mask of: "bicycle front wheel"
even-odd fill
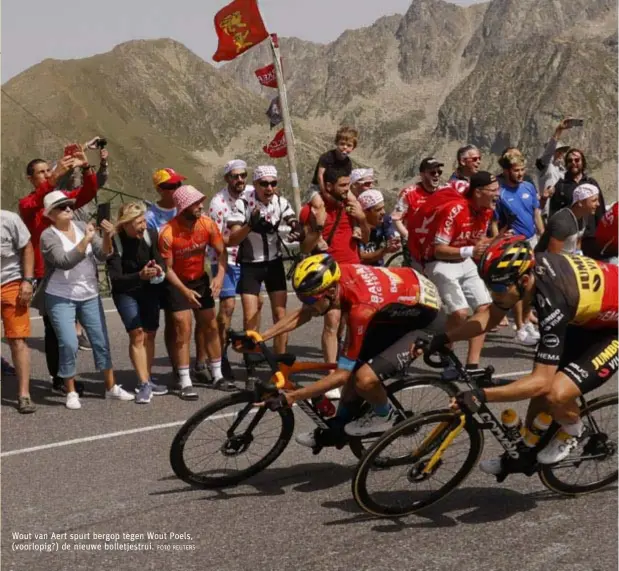
[[[564,495],[574,496],[589,493],[600,489],[616,481],[618,477],[617,462],[617,448],[619,443],[618,426],[618,395],[614,394],[600,397],[593,400],[584,407],[581,412],[581,418],[588,434],[582,443],[564,461],[550,465],[542,465],[539,475],[543,483],[552,490]]]
[[[425,412],[443,409],[448,403],[450,398],[455,396],[458,391],[457,385],[447,382],[441,382],[434,379],[417,379],[413,377],[406,377],[390,382],[389,378],[385,383],[385,389],[392,406],[399,414],[399,422]],[[360,460],[371,444],[378,439],[374,434],[364,437],[349,437],[349,446],[354,455]],[[361,409],[360,414],[367,412],[370,408],[369,403],[365,403]]]
[[[461,416],[443,410],[424,413],[398,424],[374,443],[358,466],[352,482],[352,491],[354,499],[363,510],[375,516],[386,517],[410,515],[437,502],[458,486],[472,470],[480,457],[483,446],[483,432],[474,422],[466,421],[460,426]]]
[[[275,412],[262,407],[255,407],[253,393],[247,391],[231,395],[208,405],[189,418],[176,435],[171,445],[170,462],[175,474],[182,480],[194,486],[209,489],[235,485],[263,470],[279,457],[290,441],[294,428],[294,414],[288,407]]]

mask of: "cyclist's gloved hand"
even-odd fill
[[[276,411],[280,409],[285,408],[289,406],[285,394],[279,394],[274,397],[269,398],[264,401],[264,406],[268,408],[272,411]]]
[[[456,395],[455,400],[461,411],[463,407],[472,412],[477,412],[481,407],[481,405],[487,401],[486,396],[483,389],[476,388],[466,391],[462,391]]]
[[[428,354],[436,354],[434,353],[444,354],[448,351],[447,346],[450,341],[446,333],[440,333],[435,335],[430,342],[428,349]]]

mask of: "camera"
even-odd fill
[[[103,149],[107,144],[107,139],[103,138],[99,138],[95,143],[96,148],[101,149]]]

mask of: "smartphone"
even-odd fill
[[[102,203],[98,204],[97,208],[97,212],[96,221],[97,226],[100,226],[103,220],[110,220],[111,216],[111,206],[109,202],[105,202],[107,203]]]
[[[578,127],[582,127],[584,124],[584,120],[582,119],[568,119],[566,122],[566,127],[569,128]]]
[[[64,151],[64,156],[72,156],[77,153],[81,151],[81,149],[80,145],[76,144],[73,144],[65,146]]]

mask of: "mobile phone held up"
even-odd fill
[[[79,144],[72,144],[70,145],[65,146],[64,151],[64,156],[74,156],[74,155],[82,150]]]
[[[96,222],[97,226],[100,226],[103,220],[110,220],[111,216],[111,206],[109,202],[105,203],[101,203],[97,205],[97,213]]]
[[[577,127],[581,127],[585,124],[583,119],[568,119],[566,122],[566,126],[569,130],[569,128]]]

